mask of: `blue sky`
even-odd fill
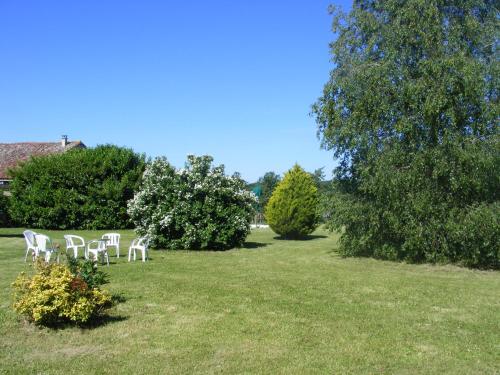
[[[225,164],[228,172],[239,171],[247,181],[254,181],[266,171],[284,172],[297,162],[309,171],[324,166],[328,176],[335,165],[331,152],[320,150],[314,119],[309,114],[311,105],[321,93],[331,68],[328,44],[333,37],[327,8],[331,1],[100,1],[40,1],[0,0],[0,142],[37,141],[57,140],[64,133],[91,146],[108,143],[126,146],[150,156],[165,155],[175,166],[183,166],[187,154],[212,154],[217,164]],[[347,10],[351,1],[333,1]]]

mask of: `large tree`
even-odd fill
[[[361,255],[413,261],[452,261],[480,267],[498,267],[500,263],[499,194],[500,190],[499,99],[500,66],[498,56],[500,14],[497,1],[465,0],[386,0],[382,1],[356,0],[348,16],[334,10],[333,31],[338,35],[331,48],[334,66],[321,98],[312,106],[323,147],[332,150],[340,162],[336,172],[336,193],[332,197],[333,214],[332,227],[343,228],[341,251],[346,255]]]

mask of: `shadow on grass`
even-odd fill
[[[0,234],[0,238],[22,238],[24,237],[23,234],[15,233],[2,233],[4,234]]]
[[[42,328],[47,328],[54,331],[62,331],[68,329],[78,328],[84,330],[90,330],[102,327],[111,324],[127,320],[128,318],[124,316],[118,315],[102,314],[84,323],[78,324],[73,323],[65,321],[63,322],[56,322],[48,324],[42,324],[37,327]],[[25,324],[32,324],[27,322],[25,319]]]
[[[249,241],[251,242],[245,242],[242,247],[242,248],[247,249],[255,249],[265,247],[269,245],[267,243],[255,242]]]
[[[297,241],[310,241],[320,239],[324,239],[329,237],[325,235],[306,235],[308,236],[293,238],[281,236],[276,236],[272,239],[278,240]]]
[[[154,261],[155,258],[150,255],[153,251],[161,251],[161,252],[165,251],[169,251],[170,250],[156,249],[150,249],[149,251],[145,262],[142,261],[142,255],[138,255],[136,258],[136,260],[135,261],[132,255],[130,262],[129,260],[128,262],[128,258],[124,258],[127,259],[123,262],[118,262],[118,261],[113,264],[116,264],[121,263],[125,264],[132,263],[146,263],[150,261]],[[112,264],[111,260],[110,263],[111,264]]]
[[[127,301],[126,297],[122,294],[120,294],[116,293],[118,294],[113,294],[112,297],[111,296],[113,306],[115,306],[120,303],[123,303]]]
[[[346,256],[342,255],[338,246],[336,247],[331,248],[326,251],[326,254],[330,254],[338,256],[342,258],[346,258]]]
[[[90,330],[102,327],[111,324],[124,321],[128,319],[127,317],[119,315],[110,315],[106,314],[97,317],[90,321],[84,324],[77,326],[81,329],[86,330]]]
[[[78,327],[85,330],[89,330],[105,326],[110,324],[127,320],[127,317],[119,315],[112,315],[105,313],[106,314],[99,315],[87,322],[83,324],[78,325]],[[127,301],[126,297],[120,293],[116,293],[111,295],[112,307],[116,307],[119,303],[123,303]]]

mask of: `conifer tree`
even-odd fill
[[[318,191],[314,180],[311,175],[303,170],[297,163],[291,170],[286,173],[283,179],[275,189],[266,207],[265,214],[267,222],[276,233],[286,238],[301,238],[311,233],[316,229],[318,222]]]

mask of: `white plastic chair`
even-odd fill
[[[109,265],[109,257],[106,244],[106,241],[101,239],[102,240],[94,240],[87,243],[86,252],[85,257],[88,259],[90,255],[93,255],[95,261],[97,261],[99,257],[100,256],[101,256],[101,260],[103,264],[104,260],[105,257],[108,267]]]
[[[118,259],[119,257],[120,234],[116,233],[107,233],[102,236],[102,240],[106,240],[106,246],[107,248],[111,247],[115,247],[116,251],[116,255]]]
[[[137,238],[133,240],[129,248],[128,259],[129,263],[131,260],[131,256],[133,252],[134,260],[135,261],[136,259],[136,253],[137,251],[141,251],[142,255],[142,261],[145,262],[148,257],[148,241],[146,237],[140,237],[142,238]]]
[[[78,248],[82,248],[85,254],[85,247],[86,249],[85,241],[82,237],[75,235],[64,235],[64,237],[66,241],[66,252],[68,252],[68,250],[73,250],[74,254],[74,258],[78,258]]]
[[[57,254],[57,261],[59,264],[59,254],[58,249],[57,249],[53,247],[51,239],[47,236],[43,234],[35,234],[36,247],[35,256],[36,257],[37,257],[42,253],[44,253],[44,257],[46,262],[48,263],[49,262],[51,257],[53,253]]]
[[[36,255],[37,251],[36,250],[36,242],[35,237],[36,233],[30,230],[27,230],[23,232],[27,247],[25,257],[25,262],[27,261],[27,257],[30,251],[32,252],[32,258],[34,259]]]

